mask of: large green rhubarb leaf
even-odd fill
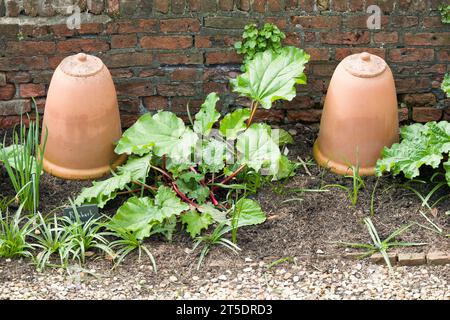
[[[250,118],[251,113],[249,109],[238,109],[233,112],[226,115],[220,122],[220,126],[219,130],[221,134],[229,140],[236,140],[238,133],[244,131],[246,127],[245,121]]]
[[[306,84],[306,77],[303,72],[306,64],[309,60],[310,56],[300,49],[290,46],[282,49],[280,53],[276,53],[270,50],[256,54],[254,58],[246,65],[247,71],[235,79],[230,80],[233,87],[233,91],[238,93],[260,103],[262,107],[268,109],[272,107],[272,102],[279,100],[292,100],[296,95],[295,84]]]
[[[135,233],[138,239],[142,239],[151,235],[153,227],[163,225],[174,217],[178,216],[182,212],[188,210],[189,206],[181,202],[170,188],[163,186],[161,186],[158,190],[157,194],[154,200],[150,198],[146,197],[139,198],[135,197],[131,198],[119,208],[116,214],[111,220],[111,224],[116,227],[119,227],[131,232]]]
[[[241,164],[245,164],[249,167],[257,171],[259,171],[263,166],[269,168],[270,172],[274,173],[278,172],[278,168],[281,155],[279,147],[273,140],[271,136],[271,131],[270,127],[264,124],[253,124],[242,134],[238,137],[236,147],[239,153],[238,155],[238,159]]]
[[[209,225],[213,223],[213,218],[207,213],[201,214],[194,210],[192,210],[187,213],[181,216],[181,219],[182,223],[186,225],[186,230],[190,235],[193,238],[198,235],[200,234],[203,229],[208,229]]]
[[[148,154],[143,157],[130,157],[127,163],[117,168],[117,173],[111,178],[101,181],[94,181],[92,187],[84,188],[75,200],[75,204],[79,205],[84,203],[95,204],[102,208],[106,205],[107,202],[115,198],[118,192],[125,189],[125,187],[133,181],[142,181],[147,175],[149,168],[152,155]]]
[[[161,111],[154,115],[147,114],[143,116],[131,127],[125,131],[116,148],[115,152],[119,154],[135,154],[142,155],[149,152],[153,149],[154,154],[161,156],[166,155],[174,159],[184,160],[191,154],[192,148],[198,140],[198,136],[190,129],[186,127],[181,119],[177,117],[174,113],[166,111]]]
[[[431,122],[424,125],[420,124],[414,124],[401,129],[401,135],[402,139],[401,143],[396,143],[390,148],[384,148],[382,158],[377,162],[376,169],[377,175],[381,175],[385,171],[398,174],[402,171],[407,178],[412,179],[420,174],[419,168],[423,165],[428,165],[434,168],[438,168],[445,155],[450,152],[450,123],[443,121],[438,123]]]
[[[193,127],[195,132],[201,134],[205,136],[209,135],[214,124],[220,117],[220,113],[216,109],[216,104],[220,97],[214,92],[208,95],[205,101],[202,105],[199,112],[195,115],[195,121]]]
[[[266,221],[266,215],[262,210],[260,206],[256,201],[249,199],[241,198],[236,204],[234,208],[235,212],[233,214],[238,220],[237,226],[239,227],[260,224]]]

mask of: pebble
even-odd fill
[[[170,282],[174,282],[178,281],[178,278],[174,276],[170,276],[169,279]]]

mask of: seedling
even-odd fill
[[[400,242],[395,239],[405,232],[413,226],[413,224],[406,225],[399,228],[389,235],[386,239],[382,241],[379,236],[377,231],[370,218],[366,217],[363,221],[368,231],[372,241],[372,243],[365,244],[342,242],[340,241],[336,243],[349,247],[359,249],[366,249],[366,252],[359,257],[362,259],[370,256],[377,252],[379,252],[383,257],[391,275],[393,274],[393,269],[389,257],[387,253],[390,249],[397,247],[417,246],[421,246],[426,245],[426,243],[422,243]]]

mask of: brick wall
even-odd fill
[[[46,92],[53,71],[64,57],[81,51],[99,56],[110,69],[115,81],[120,103],[123,125],[130,126],[142,112],[164,109],[186,116],[186,103],[195,111],[209,92],[216,91],[222,94],[220,108],[225,112],[238,105],[245,105],[246,101],[228,93],[228,77],[236,76],[239,70],[241,58],[234,53],[233,43],[239,39],[243,27],[250,22],[273,22],[288,34],[285,43],[303,48],[312,55],[312,60],[307,67],[308,85],[299,87],[298,96],[291,102],[278,104],[270,111],[261,110],[257,117],[275,122],[317,122],[320,118],[322,104],[330,78],[336,65],[348,54],[363,51],[368,51],[385,58],[394,72],[399,98],[401,119],[419,121],[450,119],[449,101],[439,88],[444,74],[449,71],[450,41],[450,27],[441,23],[437,7],[444,1],[394,0],[144,0],[111,1],[104,0],[51,0],[0,0],[0,94],[0,127],[8,127],[18,122],[20,110],[30,111],[30,97],[36,96],[40,110],[44,109]],[[67,6],[76,1],[84,11],[80,30],[69,30],[66,25]],[[383,14],[381,30],[370,31],[366,26],[366,8],[372,4],[380,5]]]

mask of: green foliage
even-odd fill
[[[230,229],[225,222],[220,222],[211,234],[202,236],[196,238],[196,241],[192,250],[195,251],[199,246],[203,244],[199,257],[199,261],[197,266],[197,270],[199,270],[205,258],[210,251],[214,246],[222,246],[232,251],[233,253],[238,254],[241,249],[235,244],[229,240],[224,237],[230,230]]]
[[[26,257],[31,257],[32,246],[27,240],[34,231],[34,218],[30,219],[21,216],[24,203],[19,208],[13,215],[9,215],[7,210],[5,214],[0,210],[0,258]]]
[[[445,5],[443,4],[439,6],[439,8],[441,16],[441,21],[446,24],[450,23],[450,5]]]
[[[450,74],[446,74],[444,78],[444,80],[441,86],[441,89],[446,93],[447,97],[450,97]]]
[[[40,179],[43,172],[43,157],[38,155],[44,155],[47,138],[47,133],[41,146],[40,145],[39,115],[36,111],[36,121],[29,120],[29,128],[24,124],[22,118],[18,131],[14,130],[12,139],[13,144],[6,147],[6,136],[4,137],[3,144],[0,144],[0,162],[5,168],[11,183],[16,193],[16,196],[20,203],[24,203],[24,208],[36,214],[39,205],[40,191]]]
[[[236,42],[234,46],[238,54],[244,55],[244,64],[242,68],[244,72],[246,64],[255,57],[256,53],[268,50],[274,51],[276,53],[280,53],[282,47],[281,42],[286,36],[278,27],[267,22],[261,29],[258,29],[256,24],[249,24],[245,26],[242,37],[242,41]]]
[[[291,100],[295,95],[295,84],[305,83],[304,66],[310,57],[295,47],[287,47],[279,50],[279,55],[272,51],[257,54],[254,61],[249,62],[247,73],[231,81],[242,96],[252,99],[251,109],[238,109],[222,117],[215,107],[220,97],[215,93],[209,94],[189,126],[170,111],[161,111],[153,115],[147,113],[125,132],[115,148],[116,153],[130,155],[128,162],[117,169],[112,178],[99,182],[94,182],[92,187],[84,189],[76,200],[76,204],[87,203],[99,204],[100,208],[119,195],[132,195],[118,210],[107,226],[110,231],[122,233],[122,241],[115,244],[120,247],[122,257],[136,249],[145,251],[142,240],[155,234],[162,234],[170,240],[178,222],[193,239],[215,224],[227,225],[219,231],[233,231],[234,239],[238,228],[265,222],[265,215],[255,201],[245,198],[248,192],[256,192],[265,179],[277,180],[292,176],[296,167],[286,156],[282,156],[280,148],[294,140],[286,131],[279,129],[273,130],[267,124],[252,124],[252,120],[259,103],[268,109],[275,100]],[[236,194],[236,200],[217,198],[219,189],[231,191],[245,190],[244,196]]]
[[[309,60],[310,56],[300,49],[290,46],[282,48],[279,54],[272,51],[266,51],[255,55],[254,59],[248,62],[247,69],[245,73],[230,81],[234,91],[246,97],[261,105],[264,109],[271,109],[272,103],[278,100],[292,100],[296,95],[295,84],[306,84],[306,76],[303,72],[306,64]]]
[[[415,124],[401,128],[400,132],[402,141],[393,145],[391,148],[386,148],[383,150],[382,159],[377,162],[376,169],[377,175],[381,175],[384,171],[391,172],[396,175],[402,172],[407,179],[412,179],[420,174],[419,170],[423,165],[427,165],[437,169],[450,151],[450,123],[446,121],[440,122],[430,122],[426,124]],[[450,186],[450,160],[447,160],[443,165],[446,175],[447,182]]]
[[[338,243],[352,248],[360,249],[364,249],[367,251],[359,257],[362,258],[368,257],[377,252],[379,252],[383,257],[388,267],[391,274],[393,273],[393,269],[387,252],[391,249],[397,247],[419,246],[426,245],[426,243],[413,243],[397,241],[398,237],[413,226],[412,224],[400,227],[392,233],[387,238],[382,241],[379,236],[377,231],[370,218],[364,218],[364,223],[366,226],[372,241],[372,243],[365,244],[342,242]]]

